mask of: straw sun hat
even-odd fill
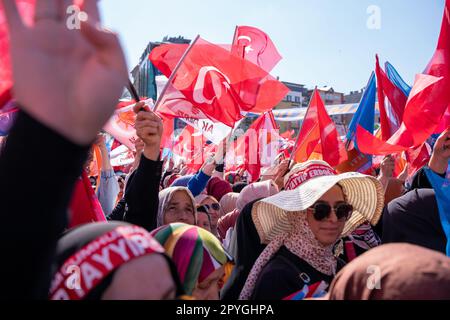
[[[324,161],[309,161],[295,166],[285,180],[286,185],[292,185],[292,180],[297,180],[295,189],[284,191],[255,203],[252,212],[252,217],[259,235],[261,242],[267,244],[278,235],[289,232],[291,228],[288,217],[290,213],[306,214],[305,210],[310,207],[335,185],[339,184],[342,188],[346,201],[353,206],[353,212],[351,218],[347,221],[341,236],[347,236],[359,226],[367,221],[374,225],[379,221],[384,204],[384,193],[381,183],[374,177],[352,172],[337,175],[333,173],[333,169]]]

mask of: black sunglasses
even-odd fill
[[[220,210],[220,205],[218,203],[214,203],[210,205],[206,204],[202,205],[204,206],[208,209],[212,209],[211,208],[216,211]]]
[[[340,221],[344,220],[347,221],[351,216],[353,211],[353,207],[349,204],[344,202],[337,204],[333,209],[328,203],[324,202],[316,202],[313,206],[308,209],[314,210],[314,218],[318,221],[322,221],[330,216],[332,210],[334,210],[336,216]]]

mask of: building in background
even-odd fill
[[[158,93],[164,85],[167,79],[152,63],[149,58],[150,52],[155,48],[165,43],[190,44],[191,40],[185,38],[181,36],[175,37],[171,37],[165,36],[161,42],[149,42],[149,43],[141,56],[138,64],[131,72],[133,79],[133,83],[140,97],[152,98],[155,102],[158,97]],[[185,128],[185,123],[174,118],[174,126],[175,130]]]
[[[287,82],[283,82],[290,90],[286,96],[274,109],[276,110],[298,108],[303,108],[307,107],[308,103],[307,94],[308,96],[308,90],[304,85],[295,83]],[[280,132],[283,132],[294,129],[298,130],[300,124],[296,122],[277,122],[280,128]]]
[[[364,88],[359,91],[349,91],[351,92],[347,95],[344,95],[344,103],[359,103],[361,100],[364,90]]]
[[[274,109],[283,109],[299,107],[303,107],[307,106],[306,98],[308,90],[304,85],[295,83],[287,82],[282,83],[287,86],[290,90],[286,96]]]
[[[336,92],[333,88],[329,86],[324,86],[326,87],[318,87],[317,89],[325,105],[329,105],[344,104],[344,94],[339,92]],[[309,90],[308,93],[308,102],[310,98],[314,90]]]
[[[165,36],[161,42],[149,42],[146,48],[140,57],[138,65],[130,72],[134,80],[133,84],[141,97],[153,98],[156,102],[158,90],[156,78],[162,75],[158,69],[153,65],[149,59],[149,55],[152,50],[162,44],[167,43],[188,44],[192,41],[181,36],[175,37],[171,37]]]

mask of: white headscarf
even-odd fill
[[[172,199],[173,195],[178,191],[182,191],[187,193],[191,200],[193,209],[194,211],[194,218],[196,222],[197,220],[197,214],[196,209],[195,200],[191,192],[188,188],[184,187],[169,187],[159,192],[159,202],[157,220],[157,227],[163,226],[164,224],[164,213],[166,210],[168,205]]]

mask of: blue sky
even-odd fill
[[[270,36],[284,58],[273,71],[272,75],[279,76],[281,80],[304,84],[308,87],[331,85],[338,91],[347,93],[352,90],[357,90],[365,86],[375,63],[375,53],[379,53],[382,64],[386,60],[391,62],[408,83],[412,84],[415,74],[422,72],[432,55],[437,43],[444,5],[444,0],[248,0],[101,0],[101,7],[104,26],[119,33],[127,57],[129,69],[136,65],[141,54],[149,41],[159,41],[165,36],[182,36],[192,39],[198,34],[208,41],[215,43],[231,43],[236,25],[248,25],[260,28]],[[366,24],[371,15],[366,12],[370,5],[379,6],[381,20],[379,29],[369,29]]]

